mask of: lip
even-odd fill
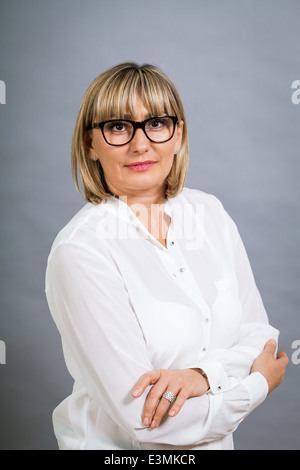
[[[131,164],[127,165],[124,166],[128,168],[129,169],[135,171],[145,171],[151,168],[156,162],[157,161],[142,161],[140,162],[135,162]]]

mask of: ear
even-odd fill
[[[91,160],[96,161],[98,160],[98,157],[93,149],[89,149],[88,154],[88,156]]]
[[[181,147],[182,136],[183,134],[184,121],[180,121],[179,125],[176,126],[176,132],[175,145],[175,149],[178,149],[178,153]]]
[[[86,148],[88,156],[91,160],[96,161],[98,160],[98,157],[94,149],[93,148],[92,136],[90,134],[86,140]]]

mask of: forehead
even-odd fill
[[[158,115],[152,110],[151,112],[151,107],[144,101],[140,95],[141,94],[137,94],[135,98],[135,102],[133,108],[130,107],[128,103],[127,104],[123,117],[128,119],[132,119],[140,121],[147,119],[154,116],[154,115]]]
[[[112,90],[104,95],[103,92],[99,94],[95,111],[94,118],[100,121],[118,118],[138,120],[143,120],[147,118],[164,114],[177,114],[176,110],[171,101],[170,96],[161,89],[155,90],[131,87],[123,88],[121,87],[113,92]]]

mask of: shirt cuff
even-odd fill
[[[197,368],[201,370],[207,377],[210,387],[210,393],[216,394],[224,392],[231,389],[238,384],[241,383],[241,379],[229,378],[227,375],[221,363],[217,362],[212,362],[205,364],[199,363],[194,365],[190,365],[189,368]]]
[[[252,373],[240,383],[245,386],[247,390],[249,395],[250,405],[248,412],[249,413],[251,412],[257,407],[264,401],[268,394],[269,389],[267,381],[262,374],[257,372]]]

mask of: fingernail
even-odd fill
[[[144,425],[147,426],[149,425],[149,420],[146,416],[143,421]]]
[[[133,391],[132,395],[135,397],[139,396],[140,392],[137,388],[136,390]]]
[[[151,427],[154,428],[156,427],[156,422],[154,419],[151,424]]]
[[[175,410],[171,410],[169,414],[170,416],[174,416],[176,412]]]
[[[277,345],[277,343],[275,339],[270,339],[269,342],[274,345]]]

